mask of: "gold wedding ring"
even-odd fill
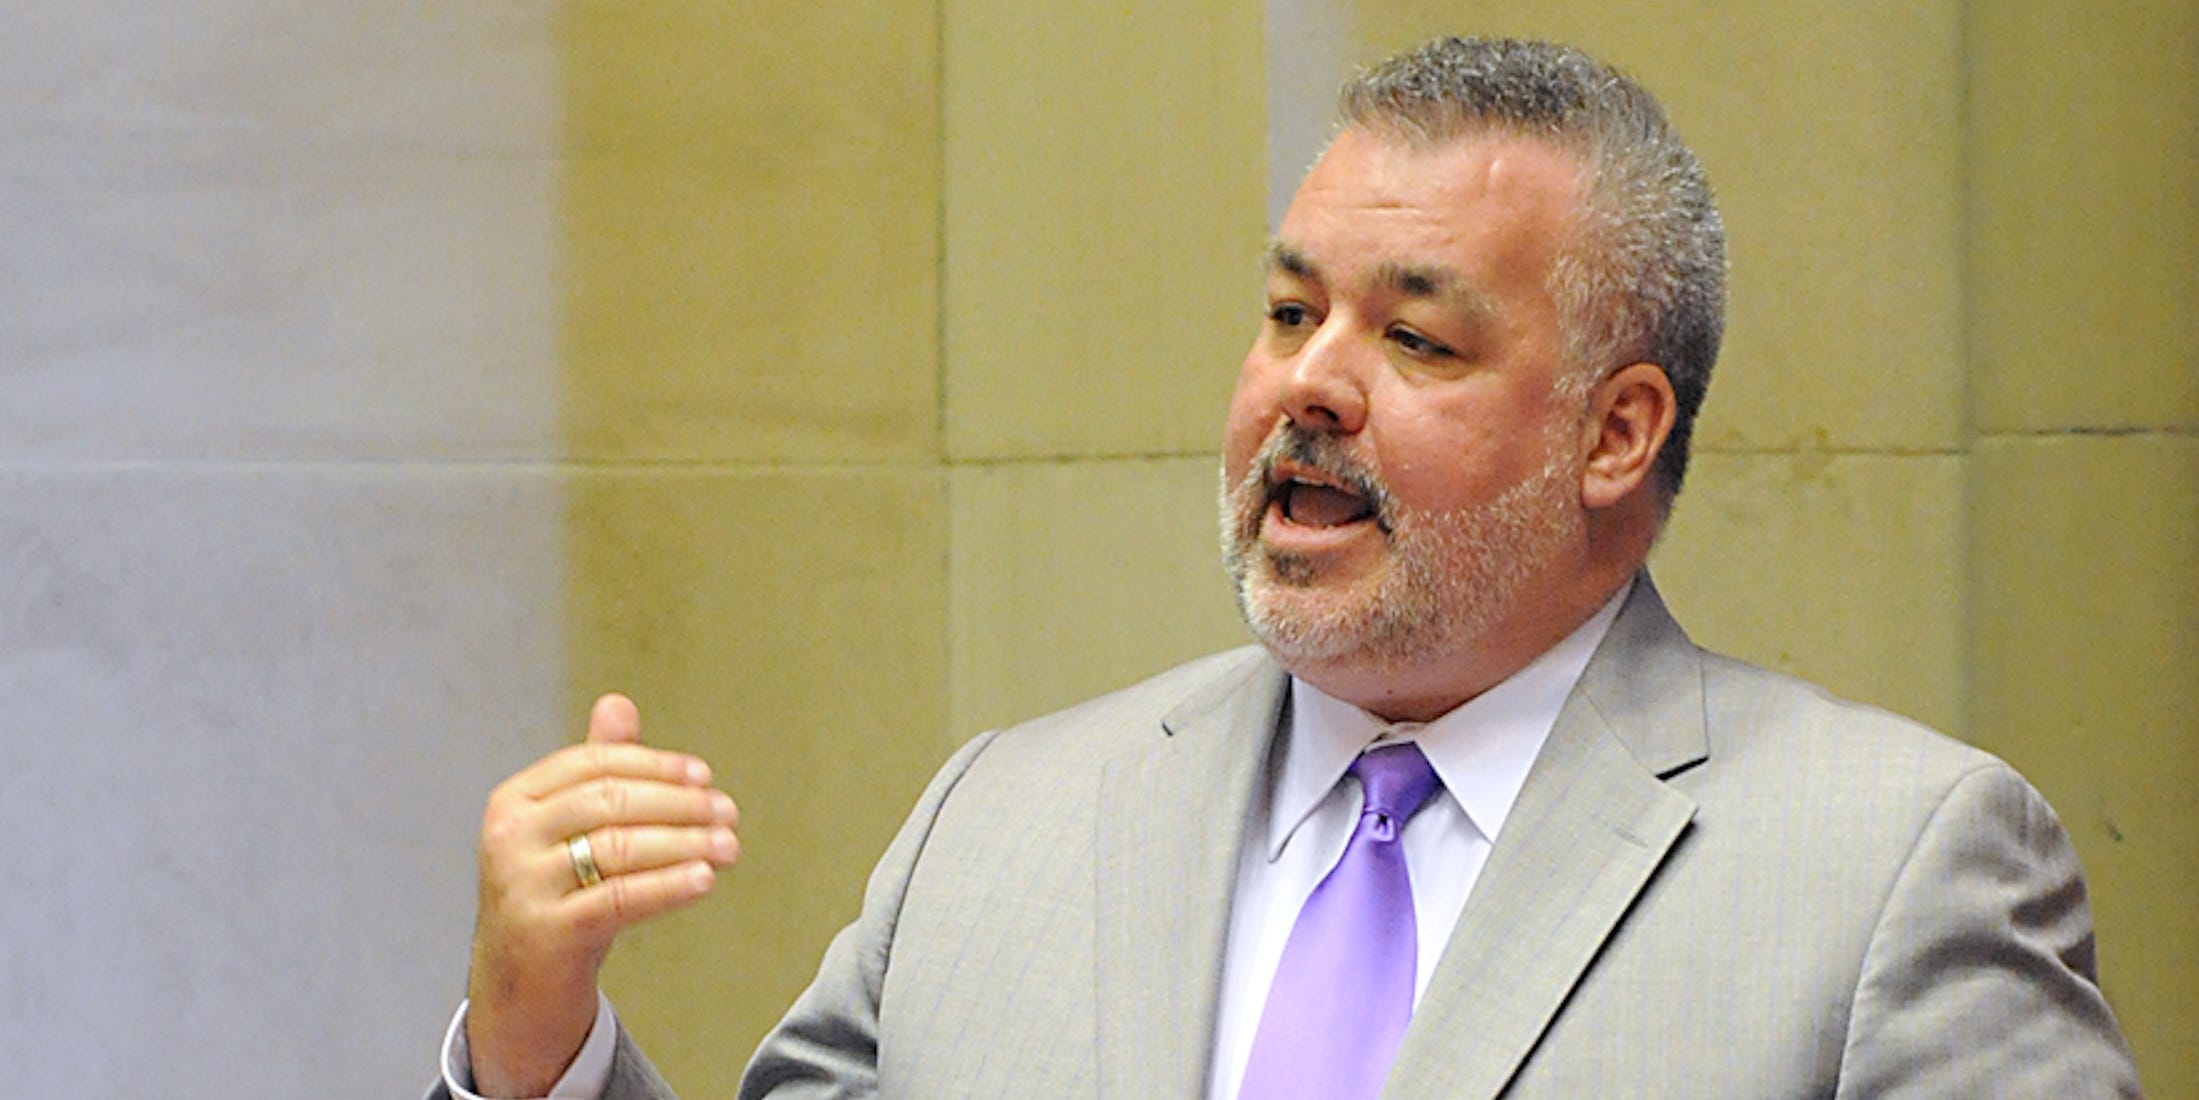
[[[582,888],[594,887],[602,882],[602,876],[595,861],[587,834],[576,834],[567,840],[568,854],[573,871]]]

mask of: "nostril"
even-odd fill
[[[1311,423],[1326,427],[1331,427],[1337,424],[1340,419],[1334,410],[1323,404],[1310,404],[1303,407],[1293,419],[1301,423]]]

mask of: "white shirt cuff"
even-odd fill
[[[543,1100],[599,1100],[608,1082],[616,1049],[616,1019],[607,997],[599,991],[597,1014],[588,1037],[573,1061]],[[470,1050],[467,1044],[465,1025],[469,1004],[462,1002],[447,1031],[443,1046],[442,1078],[454,1100],[485,1100],[471,1090]]]

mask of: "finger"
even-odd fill
[[[531,816],[535,835],[546,840],[558,840],[608,827],[635,826],[737,826],[739,812],[731,797],[715,789],[606,777],[566,788],[542,800]]]
[[[563,902],[577,924],[594,929],[598,935],[609,934],[662,913],[693,903],[707,894],[715,883],[716,871],[707,861],[690,861],[675,866],[609,877],[597,886],[567,894]]]
[[[598,829],[588,834],[590,849],[599,874],[605,878],[659,869],[699,860],[721,867],[732,864],[739,856],[738,838],[730,827],[718,825],[694,827],[645,826]]]
[[[709,784],[712,772],[706,762],[689,754],[632,744],[591,742],[558,749],[513,776],[506,784],[513,792],[530,799],[543,799],[560,791],[593,780],[612,778],[640,780],[700,787]]]
[[[637,707],[628,697],[617,693],[608,693],[598,698],[591,709],[586,740],[591,744],[636,743],[640,742],[640,720]]]

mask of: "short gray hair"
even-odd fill
[[[1559,247],[1550,282],[1565,340],[1570,379],[1583,392],[1608,373],[1633,362],[1649,361],[1663,368],[1676,392],[1676,420],[1657,465],[1657,485],[1667,503],[1678,493],[1685,473],[1693,424],[1704,398],[1723,332],[1726,264],[1722,223],[1701,164],[1675,133],[1655,98],[1633,79],[1571,47],[1535,41],[1445,38],[1392,58],[1348,81],[1340,95],[1341,125],[1420,144],[1492,131],[1547,141],[1579,158],[1584,186],[1573,232]]]

